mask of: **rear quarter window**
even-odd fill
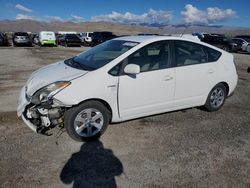
[[[205,49],[207,53],[208,57],[208,62],[213,62],[217,61],[220,57],[221,56],[221,52],[218,51],[208,47],[204,47],[207,49]]]

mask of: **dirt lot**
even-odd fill
[[[16,103],[19,91],[32,71],[40,67],[74,55],[84,50],[84,48],[66,48],[62,47],[46,48],[10,48],[0,48],[0,175],[0,187],[101,187],[214,187],[250,187],[250,74],[245,71],[250,65],[250,55],[244,54],[235,54],[236,61],[239,77],[239,83],[234,95],[227,100],[224,107],[219,112],[209,113],[196,108],[179,111],[111,125],[99,141],[88,143],[78,143],[70,139],[66,133],[60,134],[56,129],[54,135],[48,137],[35,134],[16,116]]]

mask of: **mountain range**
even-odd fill
[[[61,21],[53,22],[46,22],[31,20],[0,20],[0,31],[4,32],[8,32],[27,31],[36,33],[40,31],[48,30],[57,32],[58,31],[74,31],[78,32],[95,31],[111,31],[116,34],[121,35],[128,35],[142,33],[172,34],[187,33],[197,32],[216,33],[229,35],[246,34],[250,35],[250,28],[235,27],[221,26],[213,25],[215,26],[195,25],[190,26],[182,24],[176,25],[168,25],[164,26],[158,25],[139,25],[123,24],[104,22],[82,22],[78,23],[72,22],[59,22]]]

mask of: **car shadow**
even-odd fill
[[[92,187],[106,187],[115,188],[117,187],[115,179],[115,176],[120,176],[123,172],[123,166],[120,160],[113,154],[112,150],[104,148],[103,143],[99,140],[91,142],[87,142],[82,145],[79,152],[74,153],[64,166],[61,172],[60,177],[61,181],[66,184],[70,184],[73,183],[73,188]]]

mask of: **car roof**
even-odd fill
[[[147,42],[151,42],[163,40],[183,40],[187,41],[196,42],[196,43],[200,41],[198,41],[193,39],[187,38],[185,36],[181,37],[177,36],[162,36],[164,35],[160,36],[141,36],[135,35],[137,36],[129,36],[119,37],[112,40],[122,40],[135,42],[142,43]]]
[[[204,42],[189,38],[187,38],[184,36],[165,36],[161,35],[163,36],[128,36],[120,37],[112,39],[113,40],[121,40],[133,42],[144,43],[148,43],[155,42],[163,40],[177,40],[193,42],[201,45],[206,46],[221,52],[225,52],[223,50],[217,47],[211,45],[207,43],[204,43]]]

